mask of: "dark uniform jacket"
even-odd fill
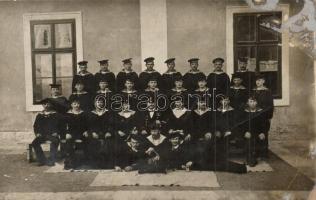
[[[67,132],[65,133],[69,133],[72,137],[74,140],[79,139],[83,139],[83,133],[88,130],[88,114],[82,111],[79,113],[78,114],[73,112],[70,109],[65,115],[67,127]]]
[[[166,92],[170,91],[173,87],[174,88],[175,79],[176,77],[180,77],[182,76],[180,72],[174,71],[170,71],[172,72],[167,72],[163,73],[162,77],[161,78],[161,90],[165,91]]]
[[[179,89],[174,88],[172,89],[167,93],[168,97],[168,107],[171,108],[173,107],[173,103],[171,102],[174,102],[178,100],[181,100],[184,104],[184,105],[187,109],[189,105],[189,94],[187,89],[183,88]]]
[[[255,137],[262,133],[267,133],[268,129],[268,125],[265,113],[262,109],[258,108],[255,112],[251,112],[250,110],[246,108],[241,114],[240,120],[241,118],[242,120],[241,128],[243,135],[245,132],[249,132]]]
[[[100,71],[96,73],[94,77],[95,81],[95,89],[97,90],[101,89],[99,88],[99,84],[100,80],[106,80],[108,84],[109,88],[111,91],[115,91],[115,76],[113,72],[107,71]]]
[[[177,116],[174,114],[175,110],[176,109],[171,109],[173,110],[170,110],[166,117],[167,125],[167,129],[170,130],[170,129],[177,130],[183,130],[184,134],[185,135],[191,134],[190,133],[190,131],[192,127],[191,115],[191,111],[184,109],[183,113],[181,115]]]
[[[164,113],[160,111],[154,111],[144,110],[146,111],[141,111],[137,114],[139,114],[139,124],[138,126],[140,131],[142,131],[144,130],[149,134],[150,129],[148,128],[153,124],[158,120],[161,124],[164,132],[166,129],[165,130],[166,124],[165,117],[165,113]]]
[[[236,112],[235,109],[229,106],[225,111],[222,107],[221,107],[217,109],[216,114],[216,119],[213,119],[216,124],[216,130],[221,132],[222,133],[228,132],[232,132],[235,130],[237,123],[237,121],[238,117]]]
[[[146,71],[141,72],[139,76],[139,84],[138,86],[140,91],[144,91],[148,86],[148,84],[149,80],[153,78],[157,80],[158,86],[159,89],[161,85],[160,80],[161,82],[161,74],[158,72],[154,70],[152,71],[144,70]]]
[[[246,88],[249,95],[250,94],[252,89],[255,87],[255,72],[250,71],[246,70],[248,71],[238,71],[234,73],[237,74],[240,78],[241,76],[242,82],[242,86],[243,84]]]
[[[108,132],[112,134],[113,137],[113,114],[111,111],[105,110],[101,113],[97,113],[94,109],[93,111],[89,112],[88,117],[88,131],[90,135],[94,132],[101,138],[103,139],[106,133]]]
[[[216,89],[216,95],[222,94],[223,95],[227,95],[228,90],[230,86],[230,79],[228,75],[224,72],[219,73],[213,72],[208,75],[207,80],[208,86],[211,91],[213,91],[213,89]]]
[[[146,150],[143,143],[141,143],[139,148],[137,149],[133,149],[129,142],[125,142],[121,144],[123,145],[117,146],[116,147],[116,151],[115,166],[118,166],[122,168],[122,169],[128,166],[131,166],[133,170],[137,170],[142,166],[145,164],[145,160],[147,156],[145,153],[145,149]]]
[[[212,118],[213,112],[211,109],[206,109],[205,111],[201,111],[197,109],[195,109],[194,111],[193,109],[191,116],[192,130],[192,137],[193,141],[197,141],[200,139],[204,139],[204,135],[209,132],[209,133],[213,133],[213,122]]]
[[[116,137],[120,140],[122,141],[127,139],[128,137],[135,128],[137,130],[139,122],[139,115],[134,111],[130,111],[125,113],[123,112],[121,112],[115,113],[114,118],[115,122],[114,126],[116,133]],[[120,131],[124,133],[124,135],[122,136],[118,134],[118,131]]]
[[[74,75],[72,83],[72,92],[76,91],[75,90],[75,86],[78,81],[79,81],[83,82],[84,88],[84,90],[92,94],[96,91],[95,86],[95,84],[94,75],[89,72],[85,73],[83,73],[79,72],[78,74]]]
[[[62,96],[59,96],[55,97],[50,97],[49,99],[55,104],[56,110],[57,112],[65,114],[63,113],[65,113],[70,109],[70,105],[69,102],[66,97]]]
[[[197,84],[199,79],[204,78],[207,76],[202,72],[198,70],[196,71],[189,70],[186,74],[184,74],[183,78],[184,86],[188,91],[189,92],[193,92],[196,88],[197,90],[198,85]]]
[[[166,155],[166,160],[167,168],[170,169],[182,169],[182,165],[186,165],[186,163],[192,160],[191,158],[192,156],[185,144],[182,142],[177,146],[176,147],[171,144],[171,142],[168,142],[168,152]]]
[[[134,83],[134,85],[135,89],[139,89],[138,86],[138,77],[137,73],[133,71],[129,72],[127,72],[124,70],[120,71],[117,75],[116,80],[116,92],[117,90],[119,92],[123,90],[125,86],[124,85],[126,80],[129,79],[133,81]]]
[[[231,86],[228,93],[228,98],[229,96],[231,106],[235,109],[238,110],[243,110],[247,101],[248,97],[248,93],[247,89],[243,86],[238,87]]]
[[[53,133],[57,133],[58,135],[62,135],[65,131],[65,120],[63,116],[61,114],[54,111],[47,113],[42,112],[37,115],[33,126],[35,135],[36,134],[41,134],[43,137],[52,135]]]
[[[93,103],[93,99],[89,92],[85,92],[77,93],[79,92],[75,92],[70,95],[69,99],[70,103],[73,99],[78,99],[80,103],[80,107],[83,111],[87,112],[92,110],[94,106]]]
[[[258,102],[258,107],[262,108],[266,114],[267,119],[272,119],[274,110],[274,106],[273,97],[271,91],[268,89],[267,88],[258,90],[259,89],[254,88],[253,90],[253,94],[256,98]]]

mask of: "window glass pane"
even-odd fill
[[[280,13],[276,13],[272,14],[269,14],[259,15],[259,40],[262,41],[279,41],[281,37],[281,33],[277,31],[277,30],[281,28],[282,20],[282,14]]]
[[[59,77],[72,77],[73,75],[73,54],[71,53],[57,53],[56,56],[56,76]]]
[[[34,87],[33,89],[34,103],[37,104],[39,103],[39,101],[47,97],[50,97],[50,88],[49,84],[53,83],[52,82],[52,78],[36,78],[35,81]]]
[[[73,46],[72,41],[72,26],[69,22],[68,24],[55,24],[55,44],[56,48],[70,48]]]
[[[236,55],[237,67],[235,70],[237,70],[239,69],[239,65],[238,58],[243,57],[249,58],[248,59],[248,67],[247,67],[249,71],[256,71],[256,47],[254,46],[246,46],[244,47],[240,47],[236,48],[237,52],[235,55]]]
[[[43,24],[39,25],[34,25],[34,45],[35,49],[44,49],[51,48],[51,25],[47,24]]]
[[[68,98],[71,94],[72,90],[71,86],[72,88],[72,78],[56,78],[56,83],[61,84],[61,91],[62,95]]]
[[[36,54],[35,57],[35,81],[33,90],[34,96],[34,101],[35,103],[46,97],[50,96],[49,89],[49,84],[53,83],[52,76],[52,55],[50,54]]]
[[[259,71],[265,76],[266,80],[266,86],[271,89],[273,95],[277,96],[281,96],[281,70],[280,72],[281,66],[280,59],[279,59],[281,55],[281,48],[278,46],[260,46],[258,47]]]
[[[236,37],[237,38],[235,38],[237,42],[252,42],[256,40],[255,26],[256,20],[256,16],[254,15],[248,15],[244,16],[237,16],[235,19],[235,25],[236,31],[235,29]]]

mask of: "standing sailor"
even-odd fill
[[[102,60],[98,61],[100,65],[100,71],[96,73],[94,77],[95,77],[96,89],[97,90],[99,90],[99,83],[101,79],[106,80],[108,84],[110,90],[114,92],[115,90],[115,77],[114,73],[109,70],[109,62],[106,58],[105,60]]]
[[[81,108],[82,110],[88,112],[86,111],[91,111],[93,107],[93,104],[92,97],[85,89],[84,82],[83,84],[82,80],[78,80],[75,85],[75,91],[70,95],[69,100],[71,103],[73,100],[74,99],[78,99],[79,103],[80,101]]]
[[[255,72],[250,71],[247,69],[248,63],[248,58],[244,57],[242,57],[238,59],[239,63],[237,72],[235,73],[242,79],[243,83],[243,86],[245,86],[248,92],[248,95],[251,94],[251,90],[254,88],[255,84]]]
[[[87,66],[88,62],[86,61],[82,61],[78,62],[78,63],[80,71],[75,75],[74,74],[72,85],[72,92],[76,91],[75,90],[75,86],[78,81],[82,81],[82,82],[84,85],[86,91],[91,94],[95,92],[95,83],[93,74],[87,71]]]
[[[183,76],[184,86],[188,91],[189,92],[194,92],[195,88],[196,90],[198,86],[197,85],[198,79],[202,77],[205,77],[205,74],[198,69],[199,63],[199,58],[192,58],[187,61],[190,63],[190,67],[191,69]]]
[[[158,81],[158,89],[160,86],[160,81],[161,77],[160,73],[155,70],[154,67],[154,62],[155,58],[151,57],[147,58],[143,61],[146,63],[146,67],[147,69],[140,73],[139,78],[139,89],[140,91],[144,91],[147,87],[147,85],[149,81],[149,79],[154,78]]]
[[[165,62],[167,65],[168,70],[164,73],[163,73],[161,81],[162,81],[162,85],[161,83],[162,88],[161,89],[166,92],[170,91],[174,86],[174,82],[176,77],[180,77],[182,76],[181,73],[176,71],[175,68],[175,58],[170,58],[165,61]]]
[[[132,70],[132,58],[130,58],[122,60],[123,64],[123,69],[117,74],[116,83],[116,90],[119,92],[123,90],[124,89],[125,81],[128,79],[133,80],[135,87],[135,89],[137,89],[138,81],[138,76],[136,72]]]

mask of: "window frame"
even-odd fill
[[[282,23],[285,23],[289,17],[289,4],[280,4],[275,10],[271,11],[256,10],[248,6],[226,6],[226,44],[227,66],[227,73],[231,76],[234,72],[235,63],[234,58],[234,14],[251,13],[265,13],[278,12],[282,12]],[[290,106],[289,83],[289,42],[288,44],[289,39],[289,35],[288,31],[284,31],[281,35],[282,46],[281,49],[281,78],[281,93],[282,98],[274,99],[274,106]]]
[[[55,21],[63,23],[75,20],[74,21],[73,29],[75,33],[73,38],[73,44],[72,48],[62,48],[54,50],[54,54],[59,53],[67,53],[71,51],[67,51],[72,49],[71,53],[76,53],[73,56],[73,63],[76,67],[76,60],[83,60],[83,53],[82,30],[82,14],[79,10],[78,12],[70,12],[48,13],[28,13],[23,15],[24,44],[25,75],[26,99],[26,111],[42,111],[42,106],[34,103],[33,95],[34,95],[33,87],[35,83],[34,67],[35,59],[35,54],[33,50],[33,39],[32,41],[33,33],[33,29],[32,25],[40,23],[41,24],[47,24],[48,21],[53,22]],[[43,49],[39,49],[34,51],[36,52],[41,53],[49,52],[50,54],[53,50]],[[78,68],[73,67],[73,73],[75,74]],[[55,62],[53,58],[51,62]],[[64,51],[65,49],[69,50]]]

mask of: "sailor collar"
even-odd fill
[[[131,73],[135,71],[132,70],[128,71],[124,69],[122,69],[121,72],[129,74],[127,73]]]
[[[155,89],[147,88],[144,90],[147,92],[155,92],[159,91],[159,88],[153,88]]]
[[[160,145],[163,141],[164,143],[164,141],[166,138],[167,137],[161,134],[160,135],[159,139],[153,139],[152,135],[150,135],[146,138],[155,146],[156,146]]]
[[[103,109],[102,112],[99,112],[95,110],[91,111],[93,113],[99,116],[101,116],[105,114],[108,110],[107,109]]]
[[[138,92],[135,90],[128,91],[127,89],[123,89],[122,92],[125,93],[130,94]]]
[[[78,95],[87,94],[89,92],[84,91],[82,92],[74,92],[71,94]]]
[[[229,87],[232,89],[241,90],[247,89],[242,85],[238,86],[240,87],[233,86]]]
[[[123,117],[127,119],[128,118],[129,118],[135,114],[136,112],[132,110],[130,110],[127,112],[120,111],[118,114]]]
[[[252,111],[248,108],[247,109],[246,107],[245,112],[251,113],[260,112],[263,110],[260,108],[255,109],[257,110]]]
[[[49,116],[49,115],[57,113],[56,111],[51,111],[47,112],[43,111],[41,113],[42,115]]]
[[[81,110],[77,113],[73,112],[73,110],[69,110],[67,113],[71,114],[78,115],[82,113],[84,112]]]
[[[237,70],[238,73],[243,73],[248,72],[248,69],[244,70]]]
[[[202,72],[201,71],[197,69],[196,71],[190,70],[189,69],[188,73],[195,74]]]
[[[177,118],[179,118],[185,114],[188,110],[185,108],[179,109],[176,108],[172,109],[172,111],[173,115]]]
[[[103,71],[105,70],[100,70],[99,73],[102,74],[113,73],[111,71],[107,70]]]
[[[147,70],[142,71],[148,73],[152,73],[157,72],[155,69],[151,70],[150,71],[146,69]]]
[[[258,91],[263,90],[268,90],[268,88],[264,86],[265,87],[259,88],[257,88],[257,87],[252,90]]]
[[[179,73],[175,70],[171,71],[167,71],[163,74],[172,74]]]
[[[83,73],[83,72],[80,71],[80,73],[79,71],[77,75],[82,76],[90,75],[91,73],[87,71]]]
[[[217,75],[225,73],[224,71],[214,71],[211,73],[217,74]]]
[[[113,91],[109,90],[111,89],[106,88],[106,90],[98,90],[97,93],[100,94],[105,94]]]
[[[209,90],[208,86],[207,88],[206,86],[204,90],[202,90],[199,88],[194,91],[198,92],[208,92]]]
[[[223,113],[234,110],[234,107],[233,109],[230,105],[227,109],[224,109],[221,107],[217,109],[218,111]]]
[[[54,99],[62,97],[62,95],[57,95],[59,96],[52,96],[50,97]]]
[[[209,111],[211,111],[211,108],[208,108],[204,110],[195,109],[194,112],[200,116],[204,115],[206,113]]]
[[[175,88],[172,89],[172,91],[177,92],[183,92],[188,90],[183,87],[179,90],[178,90]]]

